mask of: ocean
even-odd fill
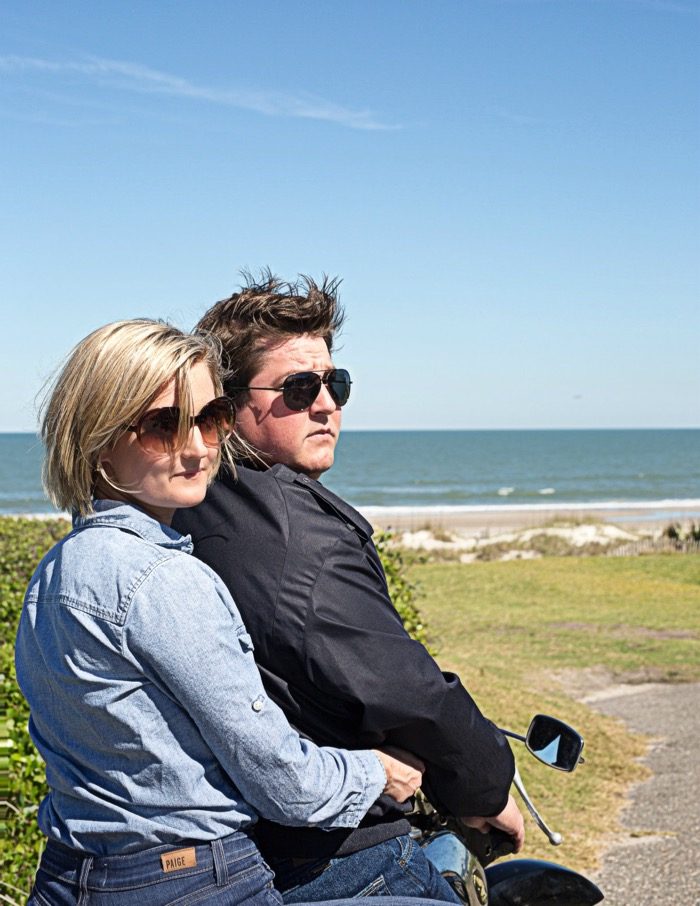
[[[324,478],[325,485],[356,506],[375,513],[385,508],[455,508],[478,511],[498,507],[537,507],[577,509],[592,505],[654,506],[672,519],[674,503],[696,506],[700,515],[700,429],[648,430],[346,431],[341,436],[333,469]],[[40,477],[42,450],[39,440],[32,434],[0,434],[0,514],[56,512],[43,494]]]

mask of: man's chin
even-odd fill
[[[315,479],[319,477],[333,466],[336,442],[336,438],[331,435],[323,435],[321,441],[317,436],[313,436],[299,452],[296,469]]]
[[[299,471],[303,472],[313,479],[317,479],[332,467],[334,460],[333,454],[322,458],[318,458],[310,460],[297,467]]]

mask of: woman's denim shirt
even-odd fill
[[[213,571],[191,556],[192,542],[134,507],[110,501],[97,501],[95,514],[74,519],[74,530],[46,554],[30,581],[19,626],[16,652],[17,678],[31,709],[30,734],[45,761],[50,792],[39,808],[39,826],[48,837],[94,854],[121,853],[183,840],[206,840],[225,836],[252,823],[259,814],[283,824],[355,827],[387,782],[381,763],[373,753],[318,748],[292,731],[281,711],[267,698],[253,659],[252,644],[229,592]]]

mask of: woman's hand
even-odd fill
[[[372,750],[382,763],[387,776],[387,783],[383,792],[399,802],[403,802],[412,796],[420,786],[425,766],[422,761],[410,753],[398,748],[387,747],[383,750]]]
[[[512,795],[509,795],[507,804],[503,811],[497,815],[488,817],[469,817],[461,819],[465,824],[486,834],[493,828],[503,831],[513,839],[516,854],[523,848],[525,834],[523,818]]]

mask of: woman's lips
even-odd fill
[[[189,470],[177,473],[175,477],[182,477],[189,480],[193,479],[205,473],[205,469],[200,468],[200,469]]]

